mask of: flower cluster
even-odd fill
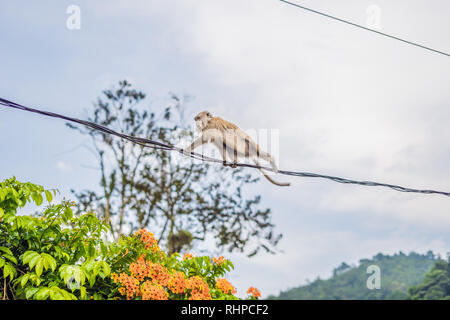
[[[119,275],[115,274],[111,275],[113,281],[120,285],[119,292],[122,295],[126,295],[127,299],[141,296],[143,300],[154,299],[160,300],[163,299],[167,299],[168,295],[162,286],[167,286],[169,278],[166,268],[160,264],[146,261],[142,255],[136,262],[130,264],[129,269],[130,275],[124,272]]]
[[[131,299],[136,296],[140,295],[139,280],[135,278],[132,276],[127,275],[126,273],[122,273],[118,275],[114,272],[111,276],[112,280],[116,283],[120,283],[122,286],[118,289],[120,294],[122,295],[126,295],[127,299]]]
[[[217,258],[214,257],[213,259],[213,263],[220,265],[226,262],[226,259],[222,256],[221,256]]]
[[[164,286],[167,286],[169,279],[169,275],[167,272],[166,268],[160,264],[156,263],[150,263],[152,262],[148,263],[150,270],[150,276],[152,279],[152,281],[160,284]]]
[[[157,251],[159,251],[159,247],[153,233],[150,232],[144,229],[139,229],[139,230],[135,232],[135,236],[140,238],[140,239],[144,244],[146,250],[149,250],[151,247],[155,253],[156,250]]]
[[[168,300],[169,294],[164,289],[162,285],[155,283],[151,281],[145,281],[142,286],[142,300]]]
[[[183,260],[191,259],[194,258],[193,254],[189,253],[185,253],[183,257]]]
[[[170,291],[176,294],[183,294],[185,290],[186,286],[186,279],[183,273],[181,272],[175,272],[175,273],[171,275],[169,280],[168,281],[167,285]]]
[[[189,300],[211,300],[210,290],[209,289],[208,285],[201,277],[197,276],[193,276],[193,277],[188,278],[186,282],[186,287],[190,292],[190,296]]]
[[[169,296],[169,292],[176,294],[185,294],[190,300],[211,300],[210,290],[207,283],[201,277],[197,276],[186,278],[182,272],[176,271],[170,274],[167,271],[161,264],[141,260],[130,265],[129,270],[131,274],[121,273],[120,275],[112,274],[112,278],[114,282],[120,285],[119,292],[122,295],[126,295],[127,299],[131,299],[135,297],[140,297],[144,300],[166,300]]]
[[[216,281],[216,288],[222,291],[223,293],[228,294],[235,294],[236,292],[236,288],[227,280],[223,278],[218,278]]]
[[[180,260],[178,255],[167,256],[158,246],[153,234],[141,228],[133,236],[138,239],[137,246],[130,250],[130,254],[136,257],[120,274],[111,274],[112,281],[117,285],[119,294],[127,299],[158,300],[178,299],[191,300],[207,300],[229,298],[223,295],[235,295],[237,290],[226,278],[220,278],[231,263],[222,256],[211,259],[207,257],[196,257],[188,252]],[[259,291],[252,287],[247,291],[250,299],[257,299],[260,295]],[[189,264],[181,262],[193,259]],[[136,241],[132,240],[129,242],[135,245]],[[205,273],[212,272],[206,278]]]
[[[139,259],[138,258],[138,262],[132,263],[130,264],[129,268],[130,274],[134,277],[139,281],[143,281],[145,277],[149,277],[151,275],[151,271],[149,266],[146,262]]]
[[[257,298],[261,297],[261,294],[259,290],[254,287],[250,287],[247,291],[247,294],[251,296],[252,297]]]

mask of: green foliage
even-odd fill
[[[416,286],[409,288],[408,293],[408,299],[413,300],[450,300],[450,255],[448,261],[441,260],[436,262],[432,269],[426,274],[422,282]]]
[[[98,219],[93,212],[74,216],[72,209],[74,202],[64,201],[59,204],[51,203],[56,191],[45,190],[42,186],[29,183],[22,183],[12,178],[0,183],[0,285],[1,299],[67,300],[110,299],[119,299],[130,298],[121,292],[123,285],[119,280],[118,274],[134,277],[138,276],[135,268],[145,266],[150,272],[155,265],[164,270],[166,277],[171,277],[179,271],[187,282],[197,280],[206,285],[212,299],[237,299],[233,294],[225,292],[218,287],[222,276],[233,268],[231,261],[221,259],[211,262],[210,257],[196,257],[181,259],[178,253],[168,255],[160,249],[152,233],[142,229],[132,236],[123,236],[116,242],[105,241],[109,233],[109,225]],[[174,299],[203,298],[207,296],[194,296],[194,289],[187,286],[183,294],[174,294],[164,278],[159,284],[156,274],[149,272],[146,286],[158,286],[164,297]],[[41,207],[46,199],[46,205],[42,212],[35,215],[19,215],[18,210],[31,203]],[[142,287],[134,288],[137,298],[161,298],[150,294],[144,295],[145,283]]]
[[[1,280],[6,279],[3,299],[85,299],[89,291],[95,291],[95,285],[105,280],[111,270],[97,248],[102,241],[101,236],[108,230],[108,226],[97,219],[93,213],[88,213],[75,218],[72,211],[73,203],[64,200],[61,204],[50,204],[57,191],[53,190],[46,190],[41,186],[28,183],[21,183],[14,178],[3,181],[0,185],[0,267],[3,271]],[[44,202],[44,198],[48,203],[43,212],[36,216],[22,215],[17,215],[17,210],[31,202],[40,207]],[[102,272],[95,272],[90,265],[100,266]],[[71,281],[80,285],[70,287]],[[85,279],[90,281],[85,287]]]
[[[357,267],[352,267],[345,263],[333,270],[333,276],[328,280],[317,279],[309,284],[288,290],[280,293],[278,297],[272,296],[268,299],[299,300],[319,299],[322,300],[344,300],[348,299],[367,300],[398,300],[407,298],[407,291],[410,286],[418,284],[423,278],[426,272],[432,267],[436,260],[434,255],[431,251],[424,255],[418,254],[413,252],[407,255],[400,253],[391,256],[387,255],[379,254],[370,259],[362,259]],[[367,273],[367,267],[371,265],[376,265],[380,267],[381,273],[381,288],[370,290],[366,286],[367,278],[371,275]]]

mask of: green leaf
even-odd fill
[[[9,275],[11,281],[12,280],[13,280],[16,275],[17,275],[17,271],[13,265],[9,263],[5,263],[4,267],[3,268],[3,277],[6,279]]]
[[[67,207],[66,206],[64,210],[63,217],[67,220],[65,221],[72,219],[73,215],[73,213],[72,209],[68,206]]]
[[[106,276],[110,275],[111,271],[111,269],[109,265],[106,261],[101,261],[103,270],[105,274],[105,276]]]
[[[44,259],[40,258],[37,263],[36,265],[36,269],[35,271],[37,275],[37,276],[41,276],[41,275],[43,271],[44,263]]]
[[[34,256],[33,256],[30,261],[29,263],[30,269],[33,269],[36,264],[41,260],[41,256],[38,254]]]
[[[30,277],[30,274],[26,273],[28,274],[23,275],[20,280],[21,287],[24,288],[24,287],[28,281]]]
[[[88,276],[87,274],[88,281],[91,288],[93,287],[95,283],[96,277],[93,273],[91,276]]]
[[[64,265],[60,267],[60,275],[61,279],[63,279],[66,285],[69,281],[74,281],[79,284],[83,285],[85,281],[86,277],[85,273],[83,271],[80,266],[76,265]]]
[[[59,291],[55,290],[50,290],[49,292],[50,300],[64,300],[64,297]]]
[[[25,289],[26,299],[29,299],[35,295],[35,293],[40,289],[38,288],[32,287],[28,287]]]
[[[84,298],[85,300],[87,291],[86,287],[82,286],[80,288],[80,296],[83,300]]]
[[[34,299],[39,300],[45,300],[49,297],[50,291],[51,290],[47,287],[41,287],[37,292],[34,297]]]
[[[104,300],[101,294],[95,293],[93,294],[94,300]]]
[[[94,245],[93,242],[90,242],[88,246],[88,250],[87,250],[89,257],[94,257],[96,253],[96,250]]]
[[[50,191],[49,190],[45,190],[45,192],[46,198],[49,203],[52,201],[53,197]]]
[[[43,200],[43,198],[41,194],[39,193],[34,193],[32,196],[32,198],[37,206],[40,206],[42,204]]]
[[[50,289],[49,294],[51,300],[68,300],[66,295],[63,289],[60,289],[60,288],[56,286],[52,286],[48,289]]]
[[[102,242],[101,241],[100,246],[101,253],[103,256],[107,256],[108,254],[108,250],[106,245]]]
[[[0,246],[0,251],[2,251],[10,255],[13,255],[12,251],[8,248],[3,246]]]
[[[77,300],[77,298],[74,294],[70,293],[63,289],[60,289],[60,292],[64,295],[64,299],[67,300]]]
[[[18,263],[16,258],[12,255],[8,254],[3,254],[3,257],[11,261],[12,262],[14,262],[17,266],[17,262]]]
[[[4,201],[5,197],[7,193],[7,190],[5,189],[0,189],[0,202]]]
[[[37,286],[39,286],[42,281],[40,277],[39,277],[34,273],[30,275],[30,280]]]
[[[44,260],[46,264],[44,265],[45,269],[48,269],[49,266],[52,270],[53,272],[56,268],[56,264],[57,266],[56,260],[50,255],[46,253],[42,253],[41,256]]]
[[[0,221],[4,215],[4,211],[3,208],[0,207]]]
[[[27,251],[23,254],[22,259],[23,263],[25,264],[30,263],[31,260],[35,257],[39,257],[39,254],[37,252],[33,251]]]

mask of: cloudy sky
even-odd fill
[[[280,129],[279,162],[281,169],[314,172],[364,180],[372,180],[419,188],[450,191],[450,61],[447,57],[349,26],[273,0],[210,0],[60,1],[0,1],[0,96],[24,104],[81,118],[102,90],[125,78],[148,94],[148,103],[163,101],[169,91],[191,95],[190,114],[207,109],[247,129]],[[325,180],[279,177],[292,182],[291,188],[278,188],[261,179],[254,191],[262,194],[264,206],[272,207],[274,224],[284,237],[279,246],[284,251],[276,255],[261,255],[250,259],[238,254],[229,255],[237,269],[229,277],[241,293],[251,285],[260,288],[264,297],[319,277],[326,278],[341,261],[354,264],[379,252],[388,253],[432,250],[444,256],[450,249],[450,199],[439,195],[404,194],[389,189],[344,185]],[[12,176],[58,189],[67,197],[71,197],[70,189],[97,188],[99,176],[89,167],[96,159],[81,145],[90,143],[88,139],[65,127],[64,122],[0,107],[0,180]],[[380,9],[380,30],[449,53],[450,3],[444,0],[355,1],[305,0],[297,3],[364,25],[368,18],[367,9],[374,4]],[[80,30],[66,28],[68,5],[78,5],[81,10]]]

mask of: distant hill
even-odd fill
[[[306,285],[295,288],[282,292],[277,296],[271,296],[267,299],[282,300],[346,300],[350,299],[367,300],[392,300],[405,299],[407,296],[407,291],[409,287],[417,285],[422,282],[424,276],[440,258],[435,256],[431,250],[428,253],[423,255],[411,252],[408,256],[401,252],[395,254],[391,256],[388,255],[378,254],[371,259],[361,259],[358,266],[351,266],[343,262],[341,265],[333,270],[333,276],[325,280],[318,279]],[[367,274],[367,267],[371,265],[376,265],[380,267],[381,273],[381,288],[371,290],[367,288],[367,280],[371,273]]]

